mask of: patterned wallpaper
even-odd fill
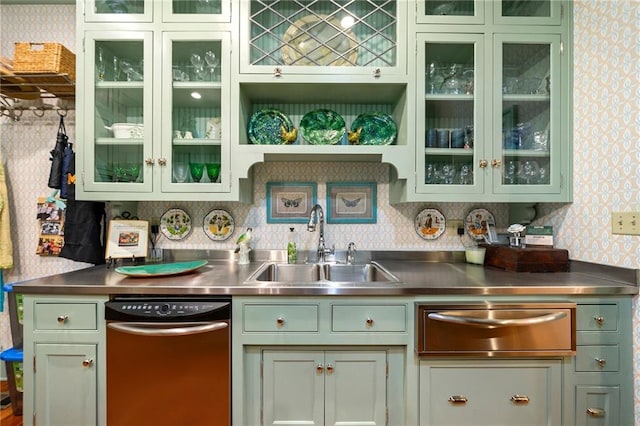
[[[574,203],[539,205],[537,223],[554,225],[557,246],[568,249],[572,259],[640,269],[640,237],[611,235],[611,211],[640,210],[640,28],[640,2],[630,0],[578,0],[574,7]],[[343,250],[354,235],[361,249],[454,250],[463,248],[457,236],[445,235],[435,241],[423,241],[413,230],[413,220],[419,211],[426,207],[438,208],[449,219],[463,219],[472,208],[483,207],[494,213],[498,227],[504,229],[508,224],[507,207],[497,204],[472,205],[467,203],[412,203],[395,206],[388,206],[388,185],[389,165],[367,163],[304,163],[304,167],[291,162],[254,165],[254,204],[189,202],[171,203],[139,203],[138,214],[144,218],[159,216],[168,208],[181,207],[189,213],[197,226],[187,239],[178,243],[162,239],[160,245],[167,248],[231,248],[239,230],[250,225],[256,229],[255,248],[285,248],[287,225],[266,224],[266,183],[281,181],[316,181],[318,185],[318,201],[326,207],[326,181],[377,182],[378,200],[377,225],[327,225],[326,231],[327,242]],[[0,143],[6,166],[15,243],[15,268],[5,275],[8,283],[80,268],[86,266],[63,259],[35,256],[36,237],[35,204],[37,197],[47,195],[48,152],[54,140],[58,117],[55,111],[48,111],[42,119],[26,113],[19,123],[0,117]],[[12,57],[14,41],[57,41],[75,51],[75,6],[49,6],[44,14],[42,6],[0,5],[0,55]],[[214,208],[227,209],[236,220],[236,234],[226,242],[211,242],[199,226],[206,213]],[[634,313],[634,341],[636,365],[640,366],[640,307],[636,297]],[[11,346],[7,314],[0,315],[0,348]],[[312,247],[317,237],[298,224],[298,236],[305,248]],[[636,417],[640,419],[640,370],[635,372]],[[73,135],[74,114],[71,110],[67,119],[67,130]]]

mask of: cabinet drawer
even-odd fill
[[[577,312],[577,331],[615,331],[618,329],[619,315],[619,309],[617,304],[597,305],[579,305]]]
[[[252,332],[314,332],[318,331],[318,305],[314,304],[289,305],[285,304],[250,304],[243,306],[243,331]]]
[[[381,306],[359,305],[334,305],[332,308],[332,331],[337,332],[402,332],[406,331],[406,305],[387,305]]]
[[[620,390],[618,386],[576,386],[576,414],[575,425],[614,426],[620,425]]]
[[[97,330],[97,304],[93,303],[35,303],[34,322],[36,330]]]
[[[619,348],[617,345],[595,346],[577,346],[576,363],[576,371],[581,372],[615,372],[619,371]]]

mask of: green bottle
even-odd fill
[[[292,226],[291,228],[289,228],[287,248],[287,262],[290,264],[295,264],[297,260],[297,256],[296,237],[295,230]]]

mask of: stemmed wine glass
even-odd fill
[[[119,58],[118,57],[114,55],[113,60],[113,81],[117,81],[119,80],[120,72]]]
[[[192,53],[190,57],[190,61],[193,66],[194,66],[194,70],[196,79],[200,81],[204,79],[204,60],[200,54],[196,53]]]
[[[97,68],[97,76],[99,81],[104,81],[105,77],[106,65],[104,61],[103,50],[101,47],[98,47],[97,52],[97,58],[96,62]]]
[[[213,51],[210,50],[205,53],[205,57],[204,58],[206,62],[209,72],[211,81],[214,81],[214,74],[216,66],[219,64],[219,60]]]

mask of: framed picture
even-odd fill
[[[108,227],[108,232],[105,257],[106,259],[113,258],[141,258],[147,256],[149,233],[149,222],[141,220],[110,220]]]
[[[361,183],[355,182],[346,182],[342,183],[327,183],[327,223],[376,223],[376,196],[377,184],[374,182]]]
[[[308,222],[311,210],[316,201],[317,193],[317,184],[313,182],[268,182],[266,187],[267,195],[267,223],[304,223]]]

